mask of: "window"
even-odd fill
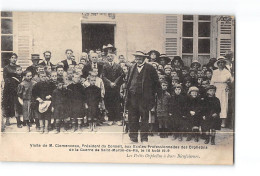
[[[210,40],[211,34],[211,16],[203,15],[183,15],[182,22],[182,57],[185,62],[189,65],[191,63],[193,59],[198,59],[202,64],[207,63],[210,57],[211,44]]]
[[[9,64],[9,58],[10,58],[13,51],[13,17],[12,12],[1,12],[1,61],[2,63],[1,68],[2,68],[8,64]]]

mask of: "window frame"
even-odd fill
[[[208,20],[199,20],[199,15],[193,15],[193,20],[187,20],[183,19],[183,14],[181,20],[182,30],[183,28],[183,22],[193,22],[193,37],[184,37],[182,33],[181,36],[181,56],[192,56],[194,60],[195,59],[199,59],[199,56],[211,56],[212,44],[211,46],[212,34],[212,15],[211,18]],[[210,24],[210,36],[208,37],[199,37],[199,22],[209,22]],[[182,49],[183,39],[189,39],[187,38],[192,38],[193,40],[193,53],[183,53]],[[210,50],[209,53],[199,53],[199,39],[209,39],[210,46]]]
[[[9,17],[3,17],[1,13],[1,22],[3,18],[4,19],[11,19],[12,21],[12,34],[2,34],[2,29],[1,32],[0,42],[2,46],[2,36],[11,36],[13,40],[12,43],[12,50],[10,51],[2,50],[2,47],[0,47],[1,49],[0,48],[1,56],[1,60],[3,59],[2,57],[2,53],[13,53],[14,51],[14,25],[13,12],[9,12],[13,15]],[[3,71],[4,65],[2,65],[4,63],[1,63],[1,67],[1,71]]]

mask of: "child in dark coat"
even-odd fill
[[[71,103],[70,110],[70,115],[74,132],[78,130],[77,129],[81,130],[81,126],[82,122],[85,112],[85,101],[86,96],[85,95],[85,91],[84,87],[80,82],[80,75],[75,73],[73,76],[72,80],[74,82],[66,87],[71,91],[70,94],[70,105]]]
[[[215,135],[216,131],[214,130],[219,130],[221,127],[221,122],[220,117],[219,115],[221,111],[220,101],[216,96],[215,98],[216,87],[213,85],[211,85],[206,88],[207,96],[204,98],[203,103],[202,119],[201,124],[202,131],[206,134],[205,141],[204,143],[207,144],[209,143],[210,137],[211,135],[211,144],[214,145],[215,145]]]
[[[24,75],[24,79],[21,84],[19,84],[17,92],[18,97],[21,98],[22,102],[23,118],[23,122],[27,125],[27,129],[29,133],[30,131],[30,127],[29,120],[31,120],[31,109],[32,95],[32,91],[33,87],[36,83],[36,82],[32,80],[32,72],[30,71],[25,71]]]
[[[91,75],[89,78],[90,86],[86,87],[85,90],[86,101],[87,115],[88,120],[90,128],[90,131],[96,131],[96,124],[98,117],[98,113],[100,105],[102,101],[101,94],[101,89],[95,85],[96,81],[96,77]]]
[[[51,117],[51,109],[50,105],[51,101],[51,97],[53,90],[54,87],[53,86],[47,79],[46,73],[44,72],[43,72],[39,74],[40,82],[36,83],[32,91],[32,95],[35,102],[35,108],[36,118],[40,119],[39,120],[40,132],[43,133],[48,133],[50,124],[49,124]]]
[[[161,139],[162,138],[166,138],[168,137],[169,127],[169,123],[170,107],[170,103],[171,97],[169,93],[167,92],[168,84],[166,81],[162,81],[161,84],[161,89],[158,93],[157,100],[157,116],[159,124],[159,130]]]
[[[6,78],[3,92],[3,108],[5,113],[6,119],[6,124],[7,126],[10,125],[10,121],[9,119],[14,116],[16,117],[17,122],[17,126],[18,128],[22,128],[22,124],[20,119],[22,115],[22,107],[20,103],[18,102],[17,89],[18,86],[22,80],[22,70],[21,66],[16,66],[16,68],[15,73],[9,73],[10,77],[8,77]]]
[[[199,138],[199,129],[201,118],[201,101],[199,97],[199,90],[197,87],[193,86],[191,88],[190,86],[188,93],[188,97],[186,107],[186,114],[187,118],[186,125],[187,128],[189,133],[187,139],[187,141],[190,141],[192,138],[192,133],[194,136],[194,141],[197,142],[198,142]]]
[[[174,89],[174,93],[172,95],[171,106],[170,111],[172,115],[173,130],[172,129],[173,133],[174,140],[178,138],[179,138],[179,141],[182,141],[183,133],[185,131],[184,127],[185,117],[185,112],[187,97],[182,94],[182,86],[179,84],[177,84]]]

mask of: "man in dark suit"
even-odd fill
[[[40,55],[38,54],[31,54],[31,59],[33,64],[25,69],[28,71],[31,71],[32,75],[33,78],[37,73],[37,66],[39,65],[39,61],[43,59],[40,59]]]
[[[132,65],[129,71],[127,82],[127,92],[128,92],[126,100],[126,106],[128,110],[129,130],[129,137],[132,142],[138,142],[138,130],[140,129],[141,142],[148,142],[148,138],[149,126],[148,127],[149,112],[155,105],[155,96],[157,92],[160,87],[160,85],[157,73],[153,66],[145,62],[145,58],[148,56],[142,52],[138,51],[134,54],[136,64]],[[138,124],[141,116],[141,121],[140,125]]]
[[[121,118],[120,115],[120,87],[123,82],[123,78],[124,76],[123,71],[119,64],[115,64],[114,59],[115,55],[111,53],[107,55],[107,58],[108,62],[104,64],[103,69],[103,76],[102,76],[105,88],[105,95],[104,100],[106,108],[108,112],[108,117],[110,122],[110,126],[112,123],[116,122],[120,123]]]
[[[66,73],[69,67],[69,65],[77,65],[77,63],[70,58],[73,56],[73,51],[71,49],[67,49],[65,52],[67,59],[66,59],[62,61],[61,61],[64,65],[64,71],[66,71]]]
[[[45,51],[43,54],[45,59],[37,65],[43,65],[44,67],[47,66],[51,66],[52,71],[55,67],[55,65],[50,62],[51,58],[51,52],[49,51]]]
[[[90,71],[93,71],[93,68],[98,69],[98,76],[100,77],[102,73],[103,69],[103,64],[102,66],[99,62],[98,64],[98,54],[96,53],[91,53],[90,58],[90,62],[86,65],[84,66],[82,71],[84,79],[85,78],[87,78],[89,74]]]

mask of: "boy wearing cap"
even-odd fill
[[[220,101],[215,95],[216,90],[216,86],[212,85],[211,85],[206,88],[207,96],[204,98],[202,106],[203,107],[202,114],[202,119],[201,124],[202,132],[206,135],[204,144],[208,144],[211,136],[211,145],[215,145],[215,138],[216,130],[220,130],[221,126],[220,115],[221,110]]]
[[[187,98],[186,96],[182,94],[182,87],[180,84],[176,84],[174,88],[173,87],[174,92],[172,95],[170,111],[171,115],[172,114],[171,118],[173,126],[173,131],[172,129],[174,140],[178,138],[180,142],[182,140],[184,130],[185,132],[184,125],[186,113],[185,115],[186,108],[186,104]]]
[[[199,141],[199,129],[201,118],[201,101],[199,97],[199,90],[197,87],[193,86],[189,88],[188,93],[188,97],[186,107],[186,116],[187,118],[186,123],[186,127],[188,131],[188,134],[187,141],[189,141],[193,138],[191,137],[194,136],[194,141],[197,142]]]

